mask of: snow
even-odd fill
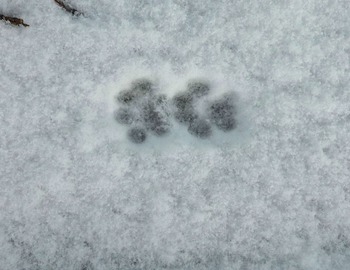
[[[3,0],[0,4],[0,13],[21,18],[31,27],[16,27],[0,22],[0,269],[273,269],[350,269],[350,144],[350,91],[350,2],[342,0],[275,1],[185,0],[144,1],[82,0],[69,1],[85,16],[73,17],[51,1],[19,0]],[[150,136],[144,144],[136,145],[127,141],[126,128],[113,120],[113,112],[117,107],[113,97],[133,80],[141,77],[150,77],[169,98],[182,91],[189,79],[204,78],[213,84],[213,99],[233,90],[237,97],[237,129],[228,133],[216,131],[211,139],[201,140],[189,135],[184,126],[173,121],[171,134],[161,138]]]

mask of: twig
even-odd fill
[[[22,25],[26,27],[29,27],[29,25],[25,23],[24,23],[23,19],[18,18],[14,17],[11,17],[0,14],[0,20],[3,20],[8,22],[12,24],[12,25],[16,25],[17,26]]]
[[[67,4],[66,4],[61,0],[54,0],[58,6],[59,6],[65,10],[70,13],[74,16],[78,16],[83,15],[83,13],[73,8]]]

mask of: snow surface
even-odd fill
[[[350,269],[350,55],[350,0],[197,0],[98,0],[71,0],[73,5],[86,15],[74,18],[51,1],[23,0],[0,0],[0,13],[21,17],[30,27],[14,27],[0,21],[0,269],[75,269],[79,270],[116,269]],[[229,134],[215,134],[215,140],[199,140],[189,136],[184,128],[175,124],[171,134],[164,138],[151,138],[145,144],[136,146],[127,141],[124,129],[113,120],[113,97],[127,82],[140,76],[148,76],[158,81],[161,91],[170,96],[181,90],[188,79],[204,76],[213,82],[217,91],[235,91],[239,101],[238,129]]]

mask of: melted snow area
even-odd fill
[[[73,16],[50,0],[0,0],[0,14],[22,18],[30,27],[17,27],[0,20],[0,270],[44,270],[213,269],[350,269],[350,2],[346,0],[148,0],[65,0],[85,15]],[[209,92],[178,110],[176,100],[195,81],[208,85]],[[140,99],[130,103],[118,97],[137,84],[140,79],[150,81],[155,94],[142,94]],[[210,105],[223,98],[235,108],[224,113]],[[191,105],[197,117],[178,121]],[[221,116],[235,117],[222,129],[222,118],[211,115],[213,110]],[[144,132],[130,133],[132,128],[141,128]],[[125,112],[130,109],[134,120]]]

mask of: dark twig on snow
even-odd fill
[[[65,10],[70,13],[74,16],[78,16],[83,15],[83,13],[79,11],[68,5],[68,4],[61,0],[54,0],[58,6],[59,6]]]
[[[30,26],[28,24],[24,23],[23,19],[18,18],[14,17],[11,17],[0,14],[0,20],[3,20],[8,22],[12,24],[13,25],[19,26],[21,25],[26,27]]]

